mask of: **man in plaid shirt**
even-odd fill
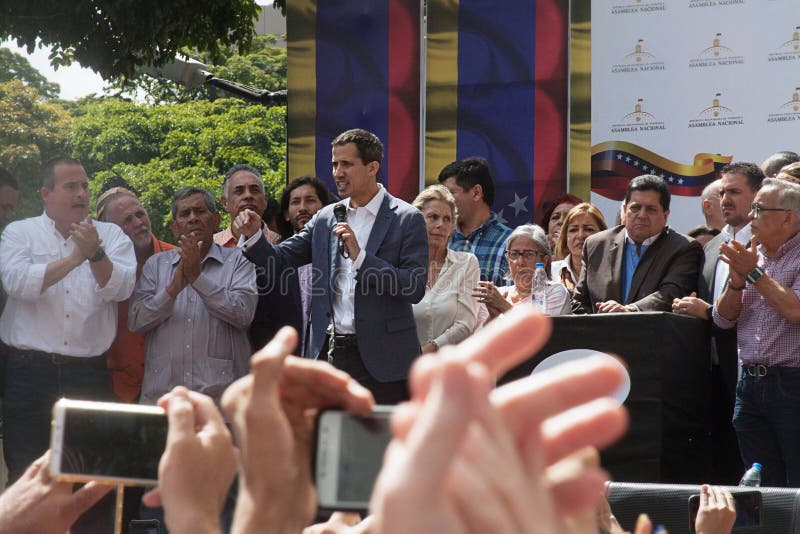
[[[438,181],[448,188],[453,195],[458,209],[457,227],[454,231],[449,245],[452,250],[471,252],[477,257],[481,272],[481,280],[493,282],[497,286],[507,286],[505,276],[508,271],[508,265],[504,255],[506,241],[512,230],[499,221],[491,209],[494,198],[494,185],[487,161],[479,157],[472,157],[446,165],[439,174]]]
[[[749,212],[753,238],[749,244],[734,240],[720,246],[720,259],[730,265],[730,275],[724,290],[712,312],[715,324],[723,329],[736,326],[740,369],[733,420],[745,467],[757,461],[763,465],[762,485],[800,487],[800,297],[800,186],[782,180],[764,179]]]

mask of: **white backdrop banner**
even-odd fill
[[[703,222],[698,196],[706,185],[718,177],[719,170],[730,161],[750,161],[760,164],[768,155],[781,150],[800,151],[800,0],[592,0],[592,34],[592,199],[612,225],[629,179],[642,174],[657,174],[667,179],[673,196],[669,224],[682,233]]]

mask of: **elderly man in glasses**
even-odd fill
[[[720,259],[729,266],[730,275],[723,291],[712,312],[714,323],[721,328],[736,328],[740,371],[733,420],[744,465],[758,461],[763,465],[762,485],[800,487],[800,371],[800,219],[800,186],[783,180],[765,179],[752,204],[749,216],[752,232],[750,243],[734,240],[720,246]]]
[[[696,289],[699,270],[702,259],[702,248],[697,242],[670,229],[667,224],[671,194],[664,180],[656,175],[643,175],[633,179],[627,187],[624,206],[624,224],[592,235],[584,243],[582,272],[573,297],[572,307],[573,313],[598,313],[652,311],[670,311],[673,299],[688,295]]]

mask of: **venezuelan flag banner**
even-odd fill
[[[288,71],[288,121],[289,179],[310,173],[323,180],[335,191],[331,175],[331,142],[340,132],[353,128],[364,128],[377,134],[386,149],[378,178],[392,194],[410,202],[419,191],[420,112],[420,0],[288,0],[287,5]]]
[[[481,156],[489,160],[496,186],[494,209],[502,220],[513,226],[540,219],[537,210],[544,202],[566,190],[567,96],[567,0],[532,0],[499,3],[494,0],[429,0],[427,6],[428,24],[427,47],[425,161],[425,183],[435,183],[441,168],[454,160],[472,156]]]
[[[599,143],[592,147],[591,165],[592,171],[592,191],[607,198],[620,201],[624,199],[626,188],[632,178],[645,174],[659,175],[666,181],[673,195],[682,196],[700,196],[705,186],[719,178],[721,169],[732,161],[732,157],[705,153],[696,154],[692,164],[682,164],[672,161],[633,143],[618,141]]]

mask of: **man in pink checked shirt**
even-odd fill
[[[749,214],[753,237],[750,243],[741,243],[735,240],[720,246],[720,259],[730,266],[729,280],[713,311],[713,321],[721,328],[737,327],[737,340],[740,370],[733,421],[745,466],[757,461],[763,465],[762,482],[764,486],[800,486],[800,361],[800,221],[800,186],[777,179],[765,179],[755,197]]]

